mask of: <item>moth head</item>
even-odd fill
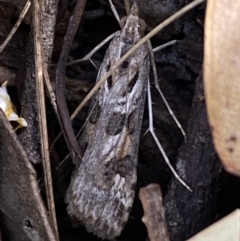
[[[129,16],[127,16],[123,17],[120,21],[120,26],[122,30],[126,24],[126,23],[129,17],[129,22],[130,21],[131,21],[130,19],[137,19],[133,21],[136,21],[138,18],[138,23],[139,29],[137,30],[141,33],[145,33],[144,32],[146,28],[146,24],[144,20],[139,18],[139,9],[137,4],[135,0],[131,8],[131,10]]]
[[[144,20],[139,18],[138,22],[139,26],[139,32],[142,33],[144,32],[146,28],[146,24]],[[128,17],[126,16],[124,17],[120,20],[120,25],[121,29],[123,29],[127,21]]]

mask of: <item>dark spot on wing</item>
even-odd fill
[[[126,100],[120,102],[118,102],[118,105],[123,106],[126,104]],[[122,94],[121,97],[125,97],[125,92],[123,96]]]
[[[125,156],[125,157],[118,160],[117,161],[117,168],[116,173],[118,173],[121,177],[125,178],[126,176],[131,175],[131,173],[134,169],[135,167],[133,162],[132,157],[131,155],[129,155]]]
[[[125,211],[125,206],[121,203],[120,203],[118,211],[118,215],[119,217],[123,216],[123,215]],[[119,226],[121,223],[121,219],[119,219]]]
[[[107,80],[108,88],[111,89],[112,87],[112,76],[109,76]]]
[[[123,210],[125,206],[121,203],[119,207],[120,207],[121,210]]]
[[[106,179],[106,180],[110,181],[113,180],[114,177],[116,173],[116,158],[113,158],[105,164],[104,175]]]
[[[121,114],[115,113],[109,118],[109,121],[107,125],[106,132],[109,135],[114,135],[112,136],[119,134],[122,130],[124,126],[125,119],[125,117],[126,119],[125,114]]]
[[[107,80],[108,88],[111,89],[112,87],[112,76],[109,76]],[[106,67],[106,71],[107,73],[110,69],[111,63],[109,63]]]
[[[122,63],[121,68],[125,69],[128,68],[129,63],[130,62],[126,60]]]
[[[135,75],[131,81],[130,82],[128,86],[128,92],[130,93],[135,85],[137,81],[139,76],[139,72],[137,71]]]
[[[118,197],[115,197],[113,202],[113,206],[117,207],[119,203],[119,201]]]
[[[128,117],[127,124],[127,128],[130,135],[134,134],[136,125],[135,124],[135,120],[136,110],[134,110]]]
[[[111,63],[109,63],[106,67],[106,71],[107,73],[110,69],[110,67]]]

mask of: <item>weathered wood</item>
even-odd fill
[[[181,241],[190,237],[202,229],[206,227],[213,221],[211,215],[216,207],[218,187],[218,180],[221,168],[221,164],[215,153],[208,123],[204,98],[202,79],[202,74],[196,79],[195,94],[187,130],[188,142],[182,146],[179,152],[176,168],[180,175],[192,189],[192,194],[175,179],[173,179],[169,187],[169,190],[164,200],[165,201],[166,215],[170,234],[173,241]]]
[[[18,241],[25,241],[32,240],[36,241],[45,240],[57,241],[50,222],[49,221],[46,209],[41,198],[36,177],[36,173],[31,164],[15,132],[1,110],[0,111],[0,161],[1,165],[0,172],[0,210],[2,234],[3,240]]]
[[[41,162],[41,153],[40,138],[40,134],[38,116],[38,106],[36,88],[35,67],[34,54],[33,37],[33,33],[32,28],[31,30],[26,49],[26,77],[23,75],[20,81],[24,86],[21,101],[22,116],[24,117],[28,124],[28,128],[21,131],[19,138],[29,158],[33,163],[37,163]]]
[[[149,185],[140,189],[139,194],[139,198],[141,201],[144,211],[144,216],[142,217],[142,221],[145,225],[147,227],[149,240],[151,241],[170,241],[169,234],[167,229],[167,225],[165,217],[165,209],[163,205],[162,198],[162,193],[159,185],[157,184],[149,184]]]

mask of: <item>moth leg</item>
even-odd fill
[[[111,0],[109,0],[109,3],[111,7],[112,13],[113,11],[114,16],[119,24],[120,22],[120,18],[114,5]]]
[[[104,45],[109,41],[115,37],[119,31],[117,31],[106,38],[89,52],[86,56],[81,59],[79,59],[72,61],[66,63],[66,66],[72,65],[78,63],[89,61],[92,63],[95,68],[96,68],[95,63],[94,65],[91,59],[92,56]]]
[[[155,141],[166,163],[169,167],[172,172],[179,182],[184,186],[190,191],[192,192],[191,188],[181,179],[171,164],[160,142],[154,130],[153,123],[152,105],[152,101],[150,87],[150,82],[148,79],[147,92],[148,103],[149,119],[149,130]]]
[[[169,46],[174,45],[179,41],[177,40],[173,40],[171,41],[170,41],[157,47],[153,49],[152,48],[153,53],[157,53],[156,52],[165,48]]]
[[[184,138],[185,142],[187,142],[187,137],[185,132],[182,126],[175,115],[168,103],[161,90],[159,85],[157,73],[156,67],[154,59],[153,52],[151,44],[151,43],[148,39],[148,44],[149,52],[151,60],[153,71],[154,76],[154,80],[156,88],[158,91],[166,107],[167,107],[168,111],[174,120],[181,132]],[[164,47],[166,47],[168,46],[176,43],[176,40],[172,41],[171,41],[165,44]],[[162,47],[164,46],[159,46],[157,50],[164,48]]]

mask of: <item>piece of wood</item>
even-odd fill
[[[38,163],[42,162],[41,155],[41,145],[39,124],[38,109],[38,103],[36,89],[36,82],[35,67],[34,54],[33,31],[32,27],[29,36],[28,41],[26,45],[26,66],[20,62],[21,68],[21,76],[17,76],[17,85],[19,89],[23,90],[21,94],[21,109],[22,117],[26,120],[28,124],[28,128],[22,129],[19,135],[19,138],[28,156],[32,163]]]
[[[167,224],[165,218],[165,210],[162,201],[162,195],[160,187],[158,184],[151,184],[147,186],[140,189],[139,194],[139,198],[141,201],[144,211],[144,216],[142,217],[142,221],[145,225],[147,228],[150,241],[170,241],[170,240],[167,228]]]
[[[190,237],[204,228],[215,220],[211,220],[214,216],[217,200],[217,193],[219,189],[219,176],[221,168],[221,164],[215,153],[207,118],[206,109],[203,90],[202,75],[200,74],[196,81],[195,92],[187,130],[188,142],[183,144],[179,152],[178,159],[176,165],[176,170],[193,191],[194,192],[189,192],[186,188],[179,184],[177,180],[173,178],[167,194],[164,199],[164,202],[166,210],[166,216],[168,223],[168,228],[172,240],[177,241],[182,241]]]
[[[31,164],[16,134],[1,109],[0,112],[0,161],[1,165],[0,172],[0,201],[1,220],[2,236],[3,240],[18,241],[38,240],[57,241],[53,230],[54,230],[49,220],[48,215],[41,197],[36,177],[36,173]]]
[[[43,11],[40,11],[40,5],[38,0],[34,0],[32,4],[33,4],[33,29],[34,49],[35,71],[36,83],[37,109],[39,125],[41,148],[41,157],[44,169],[44,176],[47,204],[51,219],[57,236],[58,236],[58,230],[55,210],[55,206],[53,192],[51,170],[50,157],[49,153],[48,138],[47,124],[46,113],[44,86],[43,71],[43,63],[47,58],[47,54],[44,57],[43,46],[49,50],[48,56],[52,53],[53,43],[53,38],[52,36],[54,31],[56,15],[57,4],[53,0],[51,5],[48,1],[42,1],[42,7]],[[48,17],[52,19],[47,21],[45,8],[49,10],[53,10],[53,14],[48,16]],[[48,25],[48,30],[44,34],[42,30],[44,25]],[[49,21],[49,25],[45,23]],[[46,41],[42,41],[43,38]]]
[[[84,10],[86,4],[86,0],[83,1],[77,0],[75,6],[74,11],[69,23],[67,32],[64,41],[61,53],[58,62],[57,69],[56,74],[57,72],[56,81],[56,98],[60,119],[61,124],[63,133],[71,155],[73,163],[75,163],[75,159],[81,159],[82,154],[80,149],[74,132],[69,114],[65,97],[65,67],[70,48],[79,25],[81,21]]]

